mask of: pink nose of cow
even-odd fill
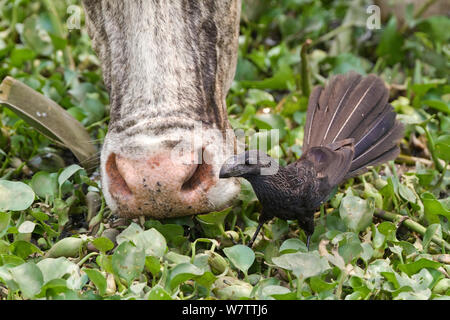
[[[145,159],[131,159],[117,154],[111,153],[108,158],[105,166],[110,195],[115,201],[117,207],[115,211],[119,211],[121,215],[132,217],[143,215],[150,215],[155,218],[165,218],[171,216],[172,211],[180,215],[188,215],[196,213],[207,212],[213,209],[207,195],[208,190],[215,185],[218,179],[214,174],[212,166],[205,163],[197,164],[190,160],[184,161],[173,161],[168,154],[153,155]],[[188,158],[194,158],[190,154]]]

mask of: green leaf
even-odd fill
[[[67,39],[59,37],[51,33],[49,35],[51,39],[53,45],[56,50],[64,50],[67,45]]]
[[[415,174],[418,177],[420,185],[424,187],[428,187],[431,183],[437,174],[437,171],[432,169],[429,169],[421,168],[420,167],[415,170],[417,170]],[[419,165],[415,166],[418,167],[418,166]]]
[[[273,240],[278,240],[282,238],[289,230],[288,222],[282,219],[275,219],[274,223],[273,223],[270,225],[272,233]]]
[[[381,195],[382,193],[383,199],[383,208],[386,208],[390,202],[395,201],[396,201],[397,197],[398,189],[398,184],[394,182],[395,180],[390,177],[387,180],[387,184],[383,186],[380,190]]]
[[[284,269],[291,270],[297,278],[301,277],[304,279],[314,276],[318,275],[327,270],[331,268],[330,267],[326,259],[320,256],[317,251],[307,253],[290,253],[279,256],[281,257],[276,257],[272,258],[273,263],[278,266]]]
[[[88,93],[86,97],[82,102],[80,106],[87,112],[88,116],[88,117],[83,120],[84,125],[88,125],[101,120],[104,117],[105,109],[104,105],[100,101],[98,93]]]
[[[80,238],[71,237],[67,237],[59,241],[51,247],[49,251],[47,251],[46,256],[50,258],[65,257],[74,257],[78,256],[81,247],[84,241]]]
[[[141,227],[135,223],[132,224],[119,235],[118,235],[116,240],[118,244],[120,244],[125,241],[131,241],[135,244],[138,249],[143,249],[146,256],[151,255],[159,258],[163,256],[166,250],[167,244],[165,239],[163,235],[154,228],[144,231],[143,231]]]
[[[268,62],[267,55],[264,49],[262,48],[259,49],[261,50],[254,50],[249,54],[246,56],[254,63],[258,66],[261,70],[266,72],[267,70],[267,66]]]
[[[49,35],[42,29],[42,27],[39,22],[39,19],[37,15],[32,15],[25,20],[23,26],[23,32],[21,33],[21,37],[24,44],[25,44],[35,52],[40,53],[38,54],[47,56],[51,54],[53,50],[51,43],[44,38]]]
[[[40,171],[33,175],[31,182],[31,186],[38,197],[45,199],[48,197],[53,200],[56,196],[58,191],[58,187],[55,173],[54,174],[43,171]]]
[[[229,265],[226,259],[220,255],[215,252],[210,251],[209,254],[208,263],[210,267],[211,270],[216,274],[222,274],[229,266]]]
[[[217,236],[222,235],[224,228],[224,222],[227,216],[233,207],[229,207],[219,212],[213,212],[206,214],[201,215],[197,215],[196,218],[200,223],[207,237],[213,238]]]
[[[172,290],[173,290],[180,284],[190,279],[197,279],[197,277],[204,275],[204,271],[192,264],[188,263],[181,263],[174,267],[171,271],[169,277],[169,285]]]
[[[243,111],[239,120],[239,122],[244,124],[245,123],[250,120],[255,116],[256,112],[256,108],[252,105],[246,105]]]
[[[225,300],[234,300],[246,298],[249,298],[252,292],[253,288],[250,284],[241,280],[228,276],[224,276],[219,278],[215,281],[213,291],[216,296],[220,299]]]
[[[156,277],[160,271],[161,267],[160,261],[158,258],[151,256],[147,256],[145,259],[145,266],[148,271],[154,276],[152,277]]]
[[[35,297],[40,298],[45,297],[50,300],[78,300],[80,299],[78,294],[75,290],[68,288],[64,279],[54,279],[45,284],[42,288],[41,292]]]
[[[223,250],[226,256],[228,257],[235,267],[247,274],[248,269],[250,268],[253,263],[255,259],[255,253],[251,249],[246,246],[242,245],[235,245],[232,247],[224,248]]]
[[[219,225],[224,223],[225,219],[233,207],[229,207],[219,212],[213,212],[206,214],[196,216],[198,219],[205,222]]]
[[[351,194],[348,194],[342,199],[339,210],[340,216],[349,229],[355,232],[359,232],[367,228],[371,224],[375,207],[373,197],[366,200],[362,199]]]
[[[169,243],[171,243],[178,247],[178,244],[184,240],[184,230],[182,226],[178,224],[162,224],[161,222],[152,219],[145,222],[145,228],[148,229],[154,228],[162,234],[167,241]]]
[[[72,164],[74,165],[69,166],[62,171],[59,175],[58,178],[58,183],[60,188],[66,180],[67,180],[75,173],[80,170],[83,170],[83,168],[76,164]]]
[[[48,152],[43,154],[38,154],[29,160],[28,163],[33,169],[40,171],[45,171],[51,173],[56,172],[60,169],[65,167],[65,162],[63,158],[59,155],[52,152]],[[51,176],[54,177],[54,175]],[[56,177],[55,180],[56,182]]]
[[[398,244],[403,250],[406,256],[414,255],[418,254],[418,251],[414,245],[409,242],[405,241],[399,241]]]
[[[169,261],[176,264],[187,263],[189,263],[191,260],[192,259],[188,256],[179,254],[173,251],[169,251],[164,257]]]
[[[92,243],[99,251],[104,252],[108,251],[114,248],[114,243],[109,239],[105,237],[100,237],[93,240]]]
[[[378,225],[377,228],[379,232],[385,236],[386,236],[386,240],[392,241],[396,241],[396,236],[397,228],[394,223],[388,221],[384,221]]]
[[[435,215],[440,215],[444,216],[448,219],[450,219],[450,210],[441,202],[435,198],[433,194],[429,192],[426,192],[421,195],[421,199],[423,203],[425,216],[429,224],[439,223],[439,218]]]
[[[104,295],[106,291],[107,287],[107,283],[106,279],[103,274],[99,271],[95,269],[88,269],[86,268],[82,270],[87,274],[89,278],[94,284],[98,290],[100,295]]]
[[[0,234],[7,228],[8,228],[10,221],[11,215],[9,213],[1,212],[0,213]]]
[[[397,280],[396,273],[394,272],[381,272],[381,275],[385,277],[389,282],[391,282],[395,289],[399,289],[400,287],[400,286]]]
[[[383,200],[382,196],[375,187],[371,184],[366,182],[364,178],[363,182],[364,184],[364,191],[363,195],[365,199],[368,199],[370,197],[374,198],[375,202],[375,207],[381,209],[383,208]]]
[[[397,300],[427,300],[430,298],[431,292],[428,288],[427,290],[416,292],[412,291],[406,292],[402,292],[393,299]]]
[[[10,271],[12,278],[18,285],[25,298],[30,299],[32,298],[41,291],[41,288],[44,283],[44,279],[41,271],[34,262],[27,262],[11,269]]]
[[[290,294],[291,292],[292,291],[287,288],[279,285],[267,285],[269,286],[265,286],[262,290],[262,295],[268,297],[272,297],[278,300],[282,300],[283,298],[286,294]]]
[[[42,272],[44,283],[48,282],[55,279],[61,278],[67,274],[71,274],[78,273],[79,269],[77,265],[63,257],[53,259],[55,258],[47,258],[40,261],[36,264]]]
[[[259,114],[253,117],[253,119],[257,128],[262,129],[269,130],[276,129],[274,130],[279,130],[279,139],[283,139],[287,132],[286,129],[286,123],[284,119],[281,115],[277,114]]]
[[[290,66],[286,64],[282,64],[277,71],[272,77],[263,79],[265,80],[255,81],[240,81],[241,85],[247,88],[268,89],[278,90],[282,90],[291,89],[295,87],[295,81],[293,72]]]
[[[35,52],[32,50],[28,48],[23,48],[15,47],[11,53],[10,60],[12,65],[16,67],[22,67],[24,63],[28,62],[33,60],[35,56]]]
[[[405,274],[402,273],[401,275],[394,272],[395,282],[391,274],[389,277],[390,281],[395,283],[395,288],[399,288],[393,292],[394,299],[404,299],[408,296],[406,294],[412,294],[416,296],[423,296],[422,300],[423,299],[428,299],[431,294],[431,290],[432,286],[436,283],[438,279],[429,271],[432,271],[436,276],[439,272],[432,269],[428,269],[424,268],[419,272],[409,277]],[[412,297],[407,298],[408,299],[418,299],[413,297]]]
[[[422,258],[420,258],[420,259],[414,262],[406,264],[399,264],[398,267],[400,270],[404,272],[410,276],[417,273],[419,271],[424,268],[429,268],[436,269],[442,266],[441,263],[433,261],[428,259]]]
[[[347,231],[347,228],[345,224],[340,217],[338,212],[336,211],[326,215],[326,224],[327,230],[333,230],[343,232]],[[341,198],[337,207],[340,206],[340,201],[342,201],[343,195],[341,192],[337,197],[333,198],[335,199],[339,197],[338,196]]]
[[[239,182],[241,182],[241,191],[239,195],[239,201],[240,199],[243,203],[243,207],[246,208],[249,204],[257,199],[253,189],[251,185],[247,180],[243,179]],[[257,227],[257,223],[253,223],[256,225]]]
[[[323,280],[318,276],[315,276],[310,278],[310,283],[309,281],[312,290],[318,293],[325,291],[331,290],[339,283],[337,282],[329,283]]]
[[[450,19],[441,12],[442,15],[434,15],[423,20],[417,26],[418,30],[430,35],[430,37],[436,41],[443,42],[443,43],[448,42],[450,38],[450,34],[446,32],[442,32],[442,30],[450,30]]]
[[[438,294],[449,294],[450,286],[450,279],[446,278],[439,280],[436,284],[433,289],[433,293]]]
[[[386,242],[386,236],[379,231],[375,225],[372,225],[372,238],[373,236],[372,242],[375,249],[379,249],[380,251],[385,248]]]
[[[345,265],[351,262],[356,258],[360,257],[364,250],[358,237],[356,233],[351,232],[347,232],[337,236],[333,241],[333,243],[343,235],[343,239],[339,241],[339,246],[338,251],[339,255],[343,258]]]
[[[162,287],[159,285],[155,285],[150,291],[147,298],[149,299],[147,300],[172,300],[172,298],[168,292]]]
[[[129,225],[129,226],[118,235],[116,239],[117,243],[120,244],[123,242],[128,241],[133,241],[137,235],[143,232],[143,229],[137,224],[133,222]]]
[[[154,256],[159,258],[163,256],[166,250],[167,245],[165,239],[156,229],[152,228],[143,232],[137,236],[137,247],[140,248],[140,247],[144,248],[146,255]]]
[[[274,299],[279,300],[297,300],[297,293],[295,292],[286,292],[288,293],[280,294],[273,294],[271,295]]]
[[[412,203],[416,203],[417,202],[416,197],[413,191],[408,187],[402,184],[400,184],[398,185],[399,191],[399,195],[404,199]]]
[[[248,104],[257,105],[261,105],[272,106],[276,105],[275,101],[272,95],[269,93],[265,91],[257,89],[249,89],[247,93],[248,95],[245,101]]]
[[[263,289],[267,286],[276,285],[280,285],[280,280],[272,277],[271,277],[264,279],[260,278],[255,286],[252,291],[251,296],[258,300],[268,299],[267,298],[263,293]],[[258,274],[253,274],[256,275]]]
[[[434,236],[438,236],[437,237],[442,239],[442,234],[441,225],[437,223],[429,226],[427,228],[423,238],[423,244],[422,242],[423,248],[423,250],[426,252],[431,241]]]
[[[145,292],[144,293],[144,288],[148,288],[147,284],[144,282],[135,282],[131,284],[129,288],[129,292],[133,295],[137,296],[138,297],[142,296]]]
[[[299,119],[299,117],[302,118],[304,112],[307,108],[308,100],[306,97],[294,92],[290,94],[283,99],[282,110],[282,115],[286,117],[292,118],[293,117],[295,121],[300,124],[304,123],[303,119]],[[293,133],[297,133],[299,137],[299,139],[303,137],[303,128],[299,128],[298,133],[294,129],[290,131]]]
[[[426,105],[432,108],[445,113],[448,114],[446,115],[450,114],[450,105],[440,100],[430,99],[425,99],[427,100],[422,100],[422,104]]]
[[[121,243],[116,249],[112,257],[112,266],[115,274],[122,278],[129,284],[142,273],[145,263],[145,254],[143,249],[138,249],[132,242],[127,241]]]
[[[40,253],[41,251],[38,247],[31,243],[27,241],[20,240],[16,240],[10,247],[10,251],[14,253],[16,255],[24,259],[28,257],[30,255],[34,253]]]
[[[17,182],[4,180],[0,180],[0,210],[3,211],[11,210],[12,211],[21,211],[26,209],[31,206],[35,198],[35,194],[32,188],[25,184],[21,182]]]
[[[0,282],[5,284],[9,290],[14,291],[14,292],[18,290],[19,290],[18,284],[14,281],[12,275],[10,271],[11,267],[16,265],[3,264],[5,265],[0,266]]]
[[[53,213],[54,212],[58,218],[58,223],[61,229],[69,220],[69,215],[70,205],[60,198],[56,198],[54,201]]]
[[[30,221],[25,221],[19,226],[18,231],[20,233],[32,233],[35,228],[36,224],[34,222]]]
[[[405,57],[402,50],[403,44],[403,38],[401,34],[397,30],[397,22],[394,15],[389,21],[384,29],[383,29],[381,37],[376,50],[377,55],[383,57],[387,60],[388,64],[392,65],[400,61]]]
[[[441,135],[436,139],[435,144],[435,150],[437,154],[437,156],[445,161],[449,162],[450,160],[450,135]]]
[[[0,239],[0,255],[5,254],[9,254],[10,252],[10,246],[9,242]]]
[[[355,71],[359,73],[364,75],[371,65],[368,61],[360,57],[354,55],[350,53],[344,53],[329,59],[334,66],[331,74],[342,74],[346,73],[350,71]]]
[[[114,274],[114,272],[112,264],[112,255],[105,255],[101,254],[103,255],[98,255],[96,259],[97,264],[101,267],[101,269],[109,273]]]
[[[5,254],[0,256],[0,264],[4,265],[8,265],[17,266],[22,264],[25,263],[25,260],[15,255],[14,255]]]
[[[308,252],[308,250],[305,243],[299,239],[295,238],[290,238],[292,239],[288,239],[283,242],[279,249],[279,252],[283,254],[286,253],[292,253],[296,251],[304,252]]]
[[[217,278],[213,273],[209,271],[205,271],[204,274],[198,277],[197,277],[195,281],[202,286],[208,289],[210,289],[212,285],[215,281]]]
[[[249,81],[256,80],[258,77],[258,70],[256,66],[250,61],[239,56],[238,58],[236,70],[235,79],[237,81],[245,80]]]

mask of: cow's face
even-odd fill
[[[184,127],[169,130],[159,137],[152,134],[147,128],[152,126],[150,122],[142,121],[142,124],[137,126],[132,136],[127,136],[125,132],[119,133],[110,132],[105,140],[101,158],[102,181],[104,194],[107,201],[112,210],[126,216],[150,215],[155,218],[163,218],[207,212],[224,208],[236,195],[239,191],[239,181],[228,179],[219,179],[219,171],[222,163],[233,151],[234,135],[232,131],[226,131],[229,137],[222,138],[223,134],[220,130],[187,131]]]
[[[231,179],[219,180],[219,172],[222,162],[234,151],[234,135],[230,130],[226,110],[225,97],[234,76],[237,54],[240,1],[233,0],[215,1],[186,0],[170,1],[154,1],[84,0],[88,30],[101,61],[105,83],[110,93],[111,115],[109,130],[104,142],[101,157],[102,186],[106,201],[113,211],[126,216],[148,215],[157,218],[164,218],[219,210],[228,204],[239,192],[239,182]]]

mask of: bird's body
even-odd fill
[[[276,174],[264,175],[261,169],[278,163],[263,152],[251,150],[231,158],[223,165],[220,174],[222,178],[237,176],[247,179],[251,184],[263,208],[259,220],[259,226],[250,243],[254,241],[262,225],[274,217],[290,220],[297,219],[301,228],[305,231],[309,239],[314,230],[313,214],[321,203],[327,200],[330,194],[335,187],[349,178],[356,176],[366,171],[368,166],[378,165],[395,158],[399,152],[398,141],[403,135],[403,127],[395,118],[396,114],[388,102],[389,93],[382,80],[374,75],[364,77],[352,72],[345,75],[339,75],[332,78],[326,88],[316,87],[310,96],[305,127],[302,157],[285,167],[280,167]]]
[[[250,176],[246,179],[252,184],[256,197],[260,200],[263,210],[259,219],[266,221],[270,220],[274,217],[278,217],[287,220],[292,220],[296,219],[312,221],[310,218],[314,210],[323,199],[323,190],[329,188],[328,182],[316,179],[316,172],[312,163],[307,160],[302,160],[290,166],[280,168],[276,174],[270,176],[266,175]],[[306,228],[313,231],[312,227]]]
[[[252,185],[256,195],[260,201],[263,209],[259,218],[259,224],[257,230],[248,245],[251,247],[263,224],[275,217],[287,220],[292,220],[297,219],[300,226],[307,233],[307,244],[309,248],[309,238],[314,231],[314,214],[315,204],[323,201],[323,195],[320,191],[324,187],[328,188],[328,184],[316,179],[316,173],[311,162],[306,160],[297,162],[295,166],[288,166],[279,170],[275,175],[269,176],[261,176],[247,178]],[[301,177],[300,179],[295,177]]]

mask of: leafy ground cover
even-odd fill
[[[244,1],[237,73],[227,100],[231,124],[236,129],[280,129],[281,144],[268,151],[283,165],[300,157],[308,89],[307,78],[312,85],[323,84],[331,75],[351,70],[381,75],[390,86],[392,104],[406,128],[399,159],[346,182],[316,215],[316,228],[309,252],[305,245],[305,236],[295,222],[276,219],[266,224],[252,249],[245,246],[256,227],[260,207],[250,186],[243,180],[241,194],[234,207],[205,215],[161,221],[149,219],[125,220],[113,215],[106,206],[100,190],[98,172],[90,173],[78,165],[70,152],[55,145],[6,107],[0,107],[0,299],[448,299],[450,295],[450,224],[449,179],[450,141],[449,38],[450,20],[442,16],[423,18],[409,6],[402,26],[393,15],[376,30],[367,29],[367,1],[249,0]],[[9,74],[59,103],[87,128],[94,142],[100,144],[107,131],[108,97],[102,82],[99,64],[84,28],[67,31],[67,24],[78,7],[67,10],[69,5],[81,5],[76,1],[0,0],[0,80]]]

